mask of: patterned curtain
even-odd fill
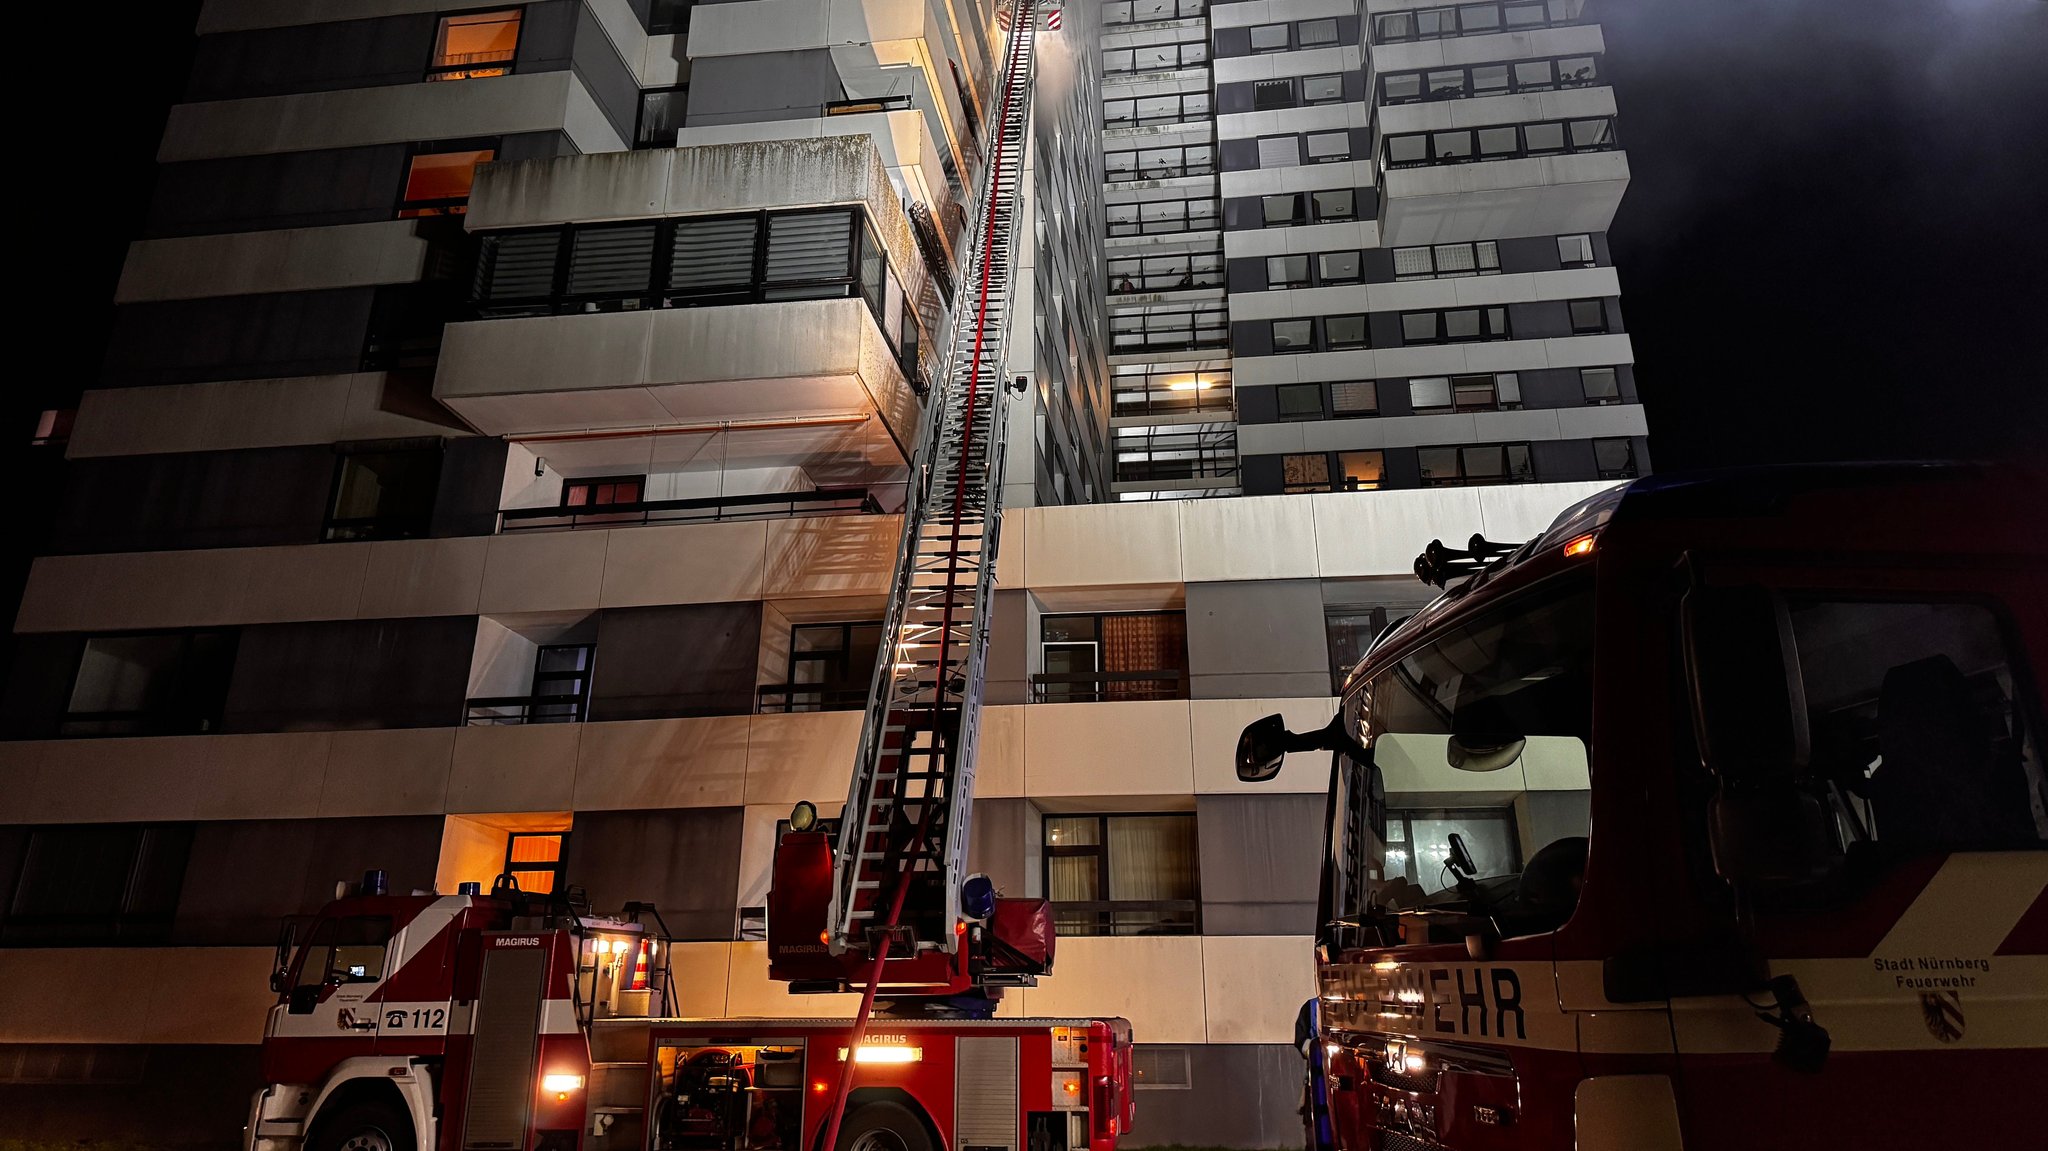
[[[1176,612],[1123,615],[1105,615],[1102,619],[1103,670],[1107,672],[1184,671],[1186,666],[1186,628],[1184,615]],[[1178,680],[1112,681],[1107,684],[1106,699],[1113,700],[1178,697]]]

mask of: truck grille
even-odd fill
[[[1439,1151],[1434,1145],[1404,1134],[1385,1131],[1375,1133],[1374,1151]]]
[[[1410,1075],[1396,1070],[1389,1064],[1374,1059],[1370,1064],[1370,1077],[1374,1083],[1402,1091],[1433,1093],[1438,1089],[1438,1071],[1432,1070],[1420,1075]]]

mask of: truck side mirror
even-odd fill
[[[1239,780],[1248,783],[1265,782],[1275,777],[1281,769],[1287,749],[1288,733],[1283,716],[1277,713],[1268,715],[1249,724],[1242,730],[1237,746],[1235,758],[1236,773]]]

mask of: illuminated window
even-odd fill
[[[473,182],[475,166],[494,159],[495,149],[485,149],[416,154],[411,159],[398,217],[403,218],[464,213]]]
[[[521,21],[521,10],[512,9],[444,17],[440,23],[428,80],[456,80],[507,75],[516,53]]]
[[[522,891],[537,893],[552,893],[561,886],[563,851],[567,834],[560,832],[533,833],[515,832],[508,835],[504,871],[514,879]]]
[[[1384,476],[1384,453],[1376,451],[1337,452],[1338,469],[1341,474],[1338,478],[1338,489],[1344,491],[1361,491],[1376,490],[1381,487]]]
[[[564,481],[562,507],[576,507],[639,503],[642,499],[645,476],[636,475]]]

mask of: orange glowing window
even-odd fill
[[[558,889],[562,868],[562,857],[566,833],[521,833],[515,832],[508,835],[505,871],[513,877],[522,891],[540,893],[551,893]]]
[[[399,214],[400,218],[463,213],[472,187],[476,165],[494,159],[494,148],[416,155],[411,160]]]
[[[515,9],[444,17],[440,23],[428,80],[450,80],[501,76],[507,73],[516,53],[522,12]]]

